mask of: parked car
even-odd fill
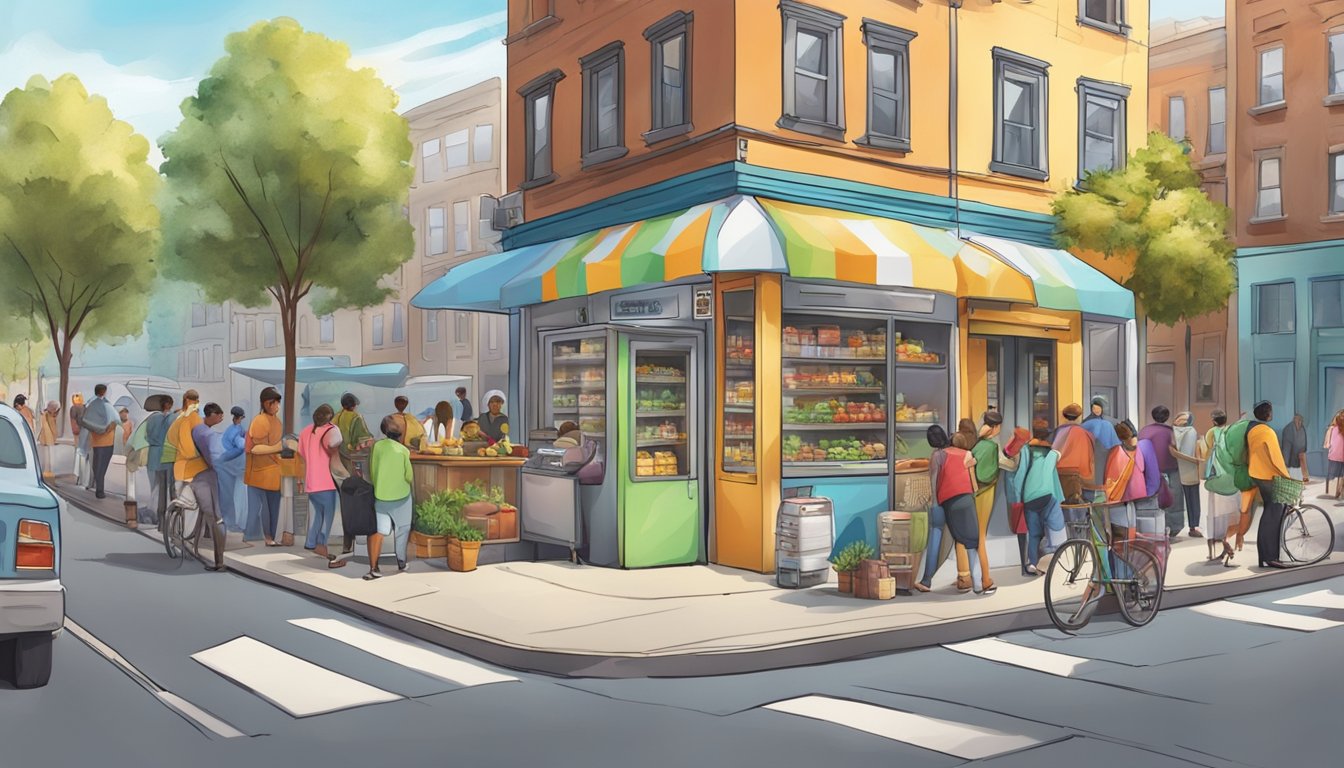
[[[51,673],[53,641],[64,625],[64,588],[60,580],[60,518],[57,498],[42,480],[34,436],[22,416],[11,407],[0,403],[0,655],[12,655],[13,683],[18,689],[46,686]]]

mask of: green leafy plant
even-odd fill
[[[475,542],[485,541],[485,533],[478,528],[465,521],[459,521],[452,536],[460,541]]]
[[[454,512],[449,497],[449,492],[442,491],[434,494],[419,504],[415,510],[414,530],[428,536],[446,536],[453,530],[458,518]]]
[[[857,570],[862,561],[870,558],[875,554],[874,549],[865,541],[859,540],[850,543],[843,548],[830,560],[838,572],[848,572]]]

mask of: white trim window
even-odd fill
[[[1330,32],[1328,39],[1328,63],[1329,67],[1327,93],[1331,96],[1344,96],[1344,30]]]
[[[440,146],[440,141],[437,137],[422,142],[422,182],[428,182],[439,181],[442,177],[442,164]]]
[[[1258,159],[1256,213],[1253,222],[1259,220],[1273,220],[1283,217],[1282,187],[1281,183],[1282,155],[1269,155]]]
[[[456,201],[453,206],[454,251],[456,255],[464,255],[471,251],[470,226],[471,222],[470,203],[466,201]]]
[[[461,170],[469,165],[469,132],[466,128],[449,134],[444,137],[444,154],[447,167],[450,171]]]
[[[1344,152],[1340,152],[1329,155],[1330,196],[1328,212],[1331,216],[1344,215]]]
[[[1170,96],[1168,100],[1167,121],[1167,135],[1174,140],[1181,141],[1187,138],[1186,107],[1184,96]]]
[[[433,256],[445,253],[447,249],[446,238],[446,209],[442,207],[428,207],[426,221],[427,232],[426,243],[427,255]]]
[[[334,317],[330,314],[319,317],[319,343],[324,344],[330,344],[334,343],[335,337],[335,332]]]
[[[1208,89],[1209,115],[1209,129],[1207,143],[1207,154],[1222,154],[1226,152],[1226,87],[1221,86]]]
[[[493,162],[494,153],[494,124],[487,123],[474,126],[472,137],[472,162],[477,164]]]
[[[1258,79],[1259,85],[1259,100],[1257,105],[1262,107],[1280,104],[1285,101],[1284,82],[1284,63],[1285,49],[1282,45],[1260,50]]]

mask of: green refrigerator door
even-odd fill
[[[618,347],[617,384],[620,439],[618,464],[621,562],[626,569],[692,563],[700,560],[703,513],[698,443],[701,438],[697,411],[700,400],[697,338],[693,336],[648,338],[621,334]]]

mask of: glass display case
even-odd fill
[[[723,423],[722,429],[723,447],[722,467],[725,472],[744,473],[756,473],[755,320],[754,289],[725,291],[723,295],[724,329],[724,350],[721,358],[724,362]]]
[[[691,456],[688,446],[688,405],[690,354],[684,351],[668,351],[632,344],[635,392],[634,413],[635,480],[648,479],[664,479],[691,476]]]
[[[886,472],[889,453],[888,438],[888,322],[882,319],[830,317],[785,313],[782,344],[783,465],[786,476],[826,473],[875,474]]]
[[[893,405],[896,452],[899,458],[927,458],[931,453],[926,434],[928,427],[934,424],[950,425],[951,420],[948,412],[950,376],[948,361],[951,327],[943,324],[898,321],[893,324],[892,338],[894,365],[894,386]]]
[[[606,333],[582,338],[551,341],[551,392],[547,420],[550,425],[557,428],[566,422],[575,422],[586,436],[600,441],[605,440],[607,431],[607,338]]]

